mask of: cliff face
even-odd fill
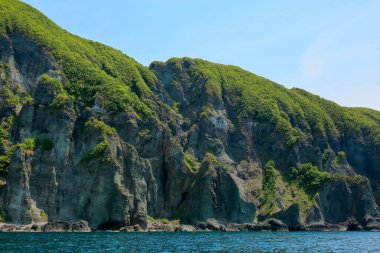
[[[230,223],[253,223],[274,217],[283,221],[293,230],[304,224],[338,224],[353,220],[364,226],[373,226],[379,216],[380,138],[380,113],[367,109],[344,108],[301,90],[288,89],[236,67],[220,65],[197,59],[172,59],[164,63],[155,61],[148,69],[120,52],[106,46],[79,38],[61,29],[33,8],[14,0],[0,0],[0,216],[1,220],[21,224],[51,220],[75,221],[86,220],[94,228],[112,228],[130,225],[147,226],[147,217],[179,219],[184,223],[197,224],[204,222],[225,224]]]

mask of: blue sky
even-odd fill
[[[154,60],[164,61],[172,57],[195,57],[226,64],[236,65],[289,87],[299,87],[346,106],[359,106],[380,109],[380,0],[289,0],[285,1],[277,0],[159,0],[65,0],[55,1],[25,0],[30,4],[37,8],[58,24],[73,33],[117,48],[146,66]]]

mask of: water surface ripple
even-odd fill
[[[0,233],[0,252],[100,252],[345,252],[380,252],[380,233],[374,232],[308,232],[278,233],[268,232],[208,233],[203,233]]]

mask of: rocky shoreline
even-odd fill
[[[148,223],[148,225],[145,229],[138,225],[122,227],[119,229],[105,230],[95,229],[91,229],[86,221],[81,220],[74,222],[55,221],[24,225],[19,225],[8,223],[0,223],[0,232],[249,232],[270,231],[274,232],[311,231],[331,232],[332,231],[380,231],[380,223],[377,221],[370,221],[365,227],[355,222],[350,221],[340,224],[335,224],[319,223],[307,225],[301,225],[296,228],[290,228],[282,221],[275,219],[270,219],[264,222],[251,224],[231,224],[223,225],[213,222],[202,222],[195,225],[191,225],[181,224],[177,221],[161,222],[156,221]]]

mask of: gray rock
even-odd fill
[[[327,224],[314,224],[308,225],[305,227],[306,231],[346,231],[347,229],[347,227],[343,225],[339,225],[329,224],[325,223]]]
[[[87,221],[86,221],[81,220],[77,221],[71,224],[72,228],[72,231],[75,232],[91,232],[91,228],[89,226]]]
[[[300,209],[298,204],[293,204],[295,205],[290,206],[287,210],[279,212],[273,215],[273,218],[280,220],[285,223],[290,231],[297,231],[304,230],[305,227],[301,220],[301,214]]]
[[[51,221],[44,225],[43,230],[45,232],[91,232],[91,228],[89,227],[87,222],[82,220],[80,220],[75,222],[55,221]]]
[[[4,224],[4,223],[0,225],[0,231],[3,232],[10,232],[15,231],[17,230],[17,226],[14,224]]]
[[[359,181],[336,181],[326,184],[319,193],[319,197],[317,201],[324,218],[327,223],[334,224],[344,223],[348,218],[353,218],[361,224],[364,223],[365,216],[379,217],[380,213],[371,189],[368,179],[364,179]]]
[[[288,231],[289,231],[287,225],[281,221],[276,219],[270,219],[266,222],[271,226],[271,230],[275,232]]]
[[[202,230],[206,230],[207,228],[207,223],[205,222],[200,222],[195,225],[198,229]]]
[[[194,184],[192,184],[188,190],[188,194],[179,207],[182,211],[182,220],[186,223],[193,224],[199,221],[205,221],[214,220],[223,223],[252,223],[254,219],[256,211],[256,204],[245,201],[238,183],[233,175],[225,168],[220,167],[218,164],[209,163],[205,163],[201,168],[199,173],[194,180]],[[209,226],[212,231],[214,226]]]
[[[314,205],[309,209],[309,210],[307,214],[306,223],[309,224],[319,224],[324,223],[324,219],[322,214],[318,206]]]
[[[70,222],[58,221],[50,221],[52,222],[48,222],[44,227],[43,231],[46,232],[72,232],[72,225]]]
[[[180,227],[176,228],[176,230],[174,231],[179,232],[195,232],[196,230],[197,229],[193,226],[189,225],[181,225]]]
[[[364,229],[368,231],[380,231],[380,218],[375,218],[368,216],[366,217],[365,218],[364,225]]]
[[[138,225],[135,225],[133,226],[134,232],[145,232],[145,230]]]
[[[118,231],[123,232],[135,232],[135,230],[133,226],[129,226],[125,227],[120,228],[120,230]]]
[[[30,230],[35,232],[39,232],[43,231],[44,227],[44,225],[36,224],[32,224],[30,228]]]

